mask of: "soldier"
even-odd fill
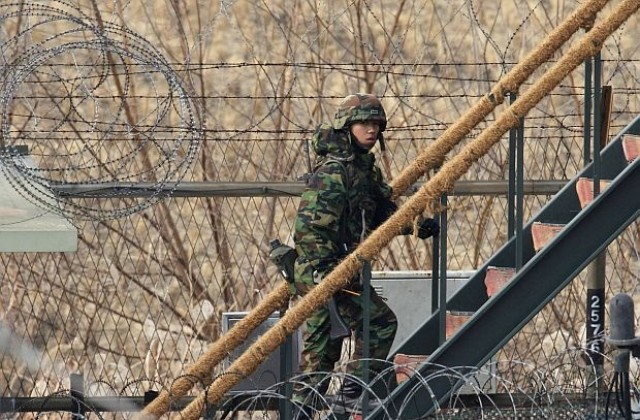
[[[294,265],[293,293],[304,295],[337,266],[341,259],[357,247],[366,234],[382,224],[397,208],[391,198],[391,187],[384,181],[381,171],[375,164],[375,157],[370,151],[378,141],[384,148],[383,133],[387,124],[386,114],[379,99],[375,95],[358,93],[347,96],[342,101],[331,124],[321,124],[314,134],[312,143],[316,156],[315,166],[301,199],[294,227],[294,241],[298,256]],[[387,356],[397,331],[397,321],[393,312],[378,294],[371,288],[370,301],[363,302],[358,278],[354,278],[346,291],[337,292],[334,298],[339,314],[355,333],[355,345],[354,360],[347,365],[347,373],[362,379],[364,366],[357,359],[362,353],[363,305],[367,305],[370,312],[370,344],[371,370],[373,375],[383,369],[383,361]],[[331,372],[341,355],[342,339],[330,338],[331,320],[328,306],[319,309],[307,320],[300,369],[309,379],[317,394],[325,395],[329,380],[320,380],[312,372]],[[362,393],[361,383],[345,380],[340,391],[340,400],[346,405],[355,405]],[[433,219],[424,219],[417,234],[422,239],[438,234],[439,227]],[[304,392],[298,387],[296,397],[302,399]],[[409,228],[404,233],[411,233],[413,229]]]

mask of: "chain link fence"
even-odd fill
[[[473,1],[435,2],[340,2],[320,6],[306,1],[257,3],[238,1],[190,8],[179,2],[159,2],[157,7],[140,1],[97,5],[91,1],[18,1],[0,6],[0,42],[3,59],[2,145],[26,145],[37,167],[4,170],[24,193],[29,185],[51,185],[25,197],[41,206],[53,197],[58,204],[46,208],[70,219],[79,232],[77,253],[0,253],[0,314],[4,350],[0,353],[2,397],[47,397],[70,388],[71,374],[83,373],[87,395],[142,395],[146,390],[166,388],[221,334],[223,312],[248,311],[282,280],[267,258],[270,239],[289,240],[299,197],[290,190],[276,191],[279,182],[299,183],[313,158],[307,145],[316,124],[330,118],[340,98],[353,91],[372,91],[381,97],[389,116],[386,152],[375,151],[386,178],[391,180],[555,26],[578,5],[573,1],[479,4]],[[524,177],[534,181],[566,181],[584,165],[584,69],[579,69],[525,118]],[[585,345],[585,280],[582,275],[540,312],[499,354],[504,382],[522,386],[530,373]],[[507,240],[507,198],[502,194],[481,195],[451,195],[447,243],[449,270],[475,270]],[[610,135],[614,135],[640,112],[636,34],[629,26],[618,31],[603,47],[603,81],[614,88]],[[607,298],[618,292],[635,293],[640,273],[640,227],[636,221],[608,248],[606,259]],[[395,239],[374,264],[374,270],[431,270],[431,245],[409,237]],[[506,138],[468,172],[463,181],[504,181],[508,176],[508,142]],[[525,196],[524,215],[527,221],[552,197],[550,193]],[[56,187],[85,187],[85,198],[55,194]],[[569,369],[553,381],[583,390]],[[491,123],[493,116],[472,131],[471,140]],[[578,363],[568,355],[567,365]]]

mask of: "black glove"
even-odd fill
[[[418,229],[417,236],[421,239],[426,239],[433,236],[439,236],[440,228],[436,220],[432,218],[426,218],[420,222]]]

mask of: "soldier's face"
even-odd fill
[[[375,144],[377,140],[380,128],[378,122],[368,121],[363,122],[358,122],[351,125],[351,133],[354,140],[360,147],[366,150],[370,150]]]

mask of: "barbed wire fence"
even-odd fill
[[[414,1],[372,6],[365,2],[346,2],[323,8],[303,2],[281,3],[222,2],[212,9],[167,2],[153,7],[141,1],[98,5],[92,1],[14,1],[0,5],[2,68],[2,132],[0,162],[5,178],[31,202],[70,219],[78,227],[80,244],[77,254],[0,254],[0,316],[15,343],[22,342],[36,353],[2,351],[0,383],[7,397],[43,397],[47,401],[71,389],[70,375],[83,372],[86,395],[142,395],[147,389],[165,389],[220,335],[223,312],[250,310],[280,279],[266,261],[269,239],[289,236],[298,198],[286,192],[251,196],[241,189],[249,184],[297,180],[309,170],[305,144],[316,124],[330,117],[337,102],[350,91],[370,90],[381,97],[389,114],[388,153],[377,156],[389,180],[505,73],[533,41],[531,33],[546,33],[553,25],[552,6],[539,1],[513,5],[482,6],[472,0],[436,4]],[[584,282],[579,278],[507,345],[490,373],[507,393],[525,395],[541,413],[552,408],[536,398],[545,392],[558,396],[586,388],[576,375],[584,333]],[[578,73],[564,83],[526,118],[526,177],[536,180],[570,179],[582,165],[584,79]],[[451,270],[476,269],[505,239],[506,196],[452,196],[448,245]],[[603,48],[604,83],[615,87],[611,134],[627,124],[638,112],[638,62],[633,53],[633,29],[623,28]],[[607,251],[608,296],[619,291],[635,292],[639,271],[639,227],[636,222]],[[428,248],[410,238],[397,239],[375,264],[377,270],[428,270],[432,266]],[[502,180],[507,176],[508,156],[505,142],[467,174],[467,181]],[[543,205],[550,195],[526,196],[524,209],[529,216]],[[276,384],[246,401],[256,411],[281,385]],[[27,145],[34,166],[15,156],[12,146]],[[210,185],[209,194],[187,193],[196,182]],[[59,192],[83,185],[86,198]],[[575,1],[553,3],[561,9],[571,10]],[[187,196],[171,197],[183,185]],[[207,388],[205,380],[194,391]],[[210,379],[225,372],[222,367]]]
[[[17,33],[4,42],[1,107],[2,117],[3,170],[10,183],[29,200],[47,209],[60,212],[70,217],[86,217],[97,219],[128,216],[159,201],[166,186],[180,181],[197,156],[201,132],[191,97],[177,74],[158,50],[144,39],[124,26],[103,22],[98,16],[87,16],[70,2],[16,2],[2,6],[4,28]],[[85,183],[97,185],[108,183],[136,183],[143,181],[151,181],[150,194],[143,199],[119,200],[125,208],[90,207],[73,200],[66,200],[51,189],[57,185]],[[14,145],[26,145],[37,162],[35,166],[13,158],[10,152]],[[21,19],[28,23],[20,26]]]

